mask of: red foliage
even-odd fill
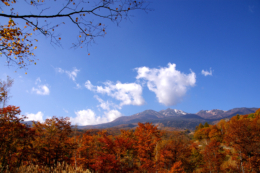
[[[24,117],[20,118],[19,118],[15,116],[20,114],[20,110],[19,107],[11,106],[10,106],[0,109],[0,163],[1,167],[0,168],[0,172],[4,172],[7,168],[8,165],[8,167],[11,171],[17,167],[19,167],[24,161],[24,163],[28,162],[33,151],[33,147],[31,142],[34,138],[35,135],[34,130],[21,123],[24,119]]]

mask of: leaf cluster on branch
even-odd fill
[[[72,47],[76,48],[86,46],[94,42],[96,37],[103,37],[106,33],[106,25],[100,21],[108,20],[117,24],[118,24],[124,19],[129,18],[129,12],[135,10],[149,10],[147,7],[148,3],[143,0],[136,1],[134,0],[65,0],[61,1],[45,0],[26,0],[22,1],[10,0],[0,0],[0,19],[8,19],[8,23],[4,24],[0,23],[0,56],[5,56],[8,65],[14,63],[21,68],[25,67],[31,63],[36,64],[33,50],[37,48],[36,44],[38,41],[39,34],[43,35],[49,38],[52,45],[61,46],[62,37],[54,31],[62,25],[76,26],[77,30],[77,37],[75,42],[72,42]],[[23,14],[23,9],[19,8],[21,5],[25,8],[32,9],[34,12],[27,11],[27,14]],[[64,23],[66,22],[68,18],[70,22]],[[66,35],[66,37],[70,37],[70,35]]]

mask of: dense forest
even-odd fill
[[[0,109],[0,172],[28,172],[35,172],[35,170],[42,172],[62,172],[62,170],[68,170],[64,172],[96,172],[100,173],[117,172],[123,173],[128,172],[155,172],[159,173],[204,172],[241,172],[245,173],[250,172],[260,172],[260,108],[255,113],[247,115],[239,115],[232,117],[229,121],[221,120],[216,125],[200,124],[196,129],[194,133],[187,133],[187,131],[174,131],[158,130],[157,126],[147,123],[145,124],[139,123],[137,128],[133,130],[110,131],[104,130],[95,130],[77,131],[75,127],[71,126],[69,119],[54,117],[50,119],[46,119],[44,123],[37,122],[30,127],[21,122],[26,118],[20,115],[19,107],[12,106],[8,106]]]

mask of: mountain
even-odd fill
[[[202,110],[197,113],[196,114],[201,117],[204,118],[210,119],[214,119],[225,118],[223,117],[225,113],[226,112],[228,111],[225,111],[217,109],[212,109],[214,110]]]
[[[187,129],[194,130],[196,126],[200,123],[206,123],[204,122],[213,123],[220,119],[229,118],[238,114],[243,115],[253,113],[258,109],[256,108],[236,108],[226,111],[217,109],[209,110],[202,110],[194,114],[185,112],[181,110],[173,109],[167,108],[169,109],[159,111],[159,112],[152,110],[146,110],[142,112],[129,116],[122,116],[118,118],[111,122],[106,123],[97,125],[77,126],[78,129],[101,129],[114,127],[117,128],[127,128],[125,129],[134,128],[137,126],[139,122],[143,123],[148,122],[155,124],[159,124],[164,127],[169,127],[179,129]],[[33,122],[31,121],[25,121],[21,123],[23,123],[32,126]]]
[[[32,126],[34,122],[35,121],[21,121],[21,123],[26,125],[30,127],[32,127]]]
[[[200,122],[204,123],[208,120],[206,120],[199,116],[195,114],[189,114],[185,112],[180,110],[173,109],[167,108],[169,109],[159,111],[159,112],[152,110],[146,110],[142,112],[129,116],[123,116],[118,118],[111,122],[97,125],[91,125],[78,127],[81,129],[89,129],[104,128],[119,127],[124,128],[129,127],[133,128],[137,126],[139,122],[143,123],[148,122],[155,124],[161,123],[164,127],[169,127],[180,128],[180,129],[184,128],[193,130]]]
[[[159,113],[163,114],[165,117],[170,116],[182,116],[187,114],[187,113],[181,110],[173,109],[167,108],[169,109],[159,111]]]
[[[123,116],[118,118],[113,121],[115,123],[133,123],[138,122],[147,121],[155,119],[163,118],[165,116],[159,112],[157,112],[153,110],[144,110],[146,111],[129,116]]]
[[[118,118],[111,122],[97,125],[81,126],[77,128],[84,129],[98,129],[115,127],[120,128],[135,128],[139,122],[143,123],[148,122],[155,124],[160,124],[166,127],[171,127],[181,129],[187,129],[194,130],[196,126],[200,123],[204,123],[206,122],[211,123],[214,121],[219,120],[225,118],[229,118],[238,114],[243,115],[253,113],[258,109],[256,108],[236,108],[226,111],[217,109],[209,110],[202,110],[195,114],[187,113],[181,110],[173,109],[167,108],[169,109],[159,111],[159,112],[152,110],[146,110],[142,112],[129,116],[123,116]]]
[[[218,119],[229,118],[238,114],[243,115],[253,113],[259,108],[246,108],[242,107],[244,108],[236,108],[226,111],[221,110],[217,109],[209,110],[202,110],[197,113],[196,114],[201,117],[207,119]]]

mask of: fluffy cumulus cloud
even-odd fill
[[[210,75],[208,76],[212,76],[212,71],[210,67],[210,71],[202,70],[201,73],[202,75],[206,76]]]
[[[90,81],[88,81],[85,83],[85,87],[90,90],[98,93],[107,94],[107,95],[120,101],[120,106],[127,105],[143,105],[145,102],[142,96],[142,86],[136,83],[124,83],[118,82],[115,84],[109,81],[105,83],[104,82],[104,86],[93,86]]]
[[[44,122],[43,118],[44,114],[40,111],[35,114],[31,113],[26,113],[25,116],[28,117],[24,120],[26,121],[35,121]]]
[[[76,79],[77,75],[80,70],[79,70],[76,68],[75,68],[71,71],[67,71],[60,68],[56,68],[56,71],[62,74],[62,73],[66,73],[70,79],[71,78],[74,82]]]
[[[107,112],[105,112],[104,116],[105,116],[108,122],[110,122],[116,119],[117,118],[122,116],[122,114],[117,110],[111,110]]]
[[[122,116],[120,112],[116,110],[111,110],[107,112],[105,112],[103,116],[97,116],[93,110],[89,109],[85,110],[81,110],[76,112],[75,111],[76,117],[72,118],[70,118],[72,124],[81,125],[92,125],[105,123],[110,122],[119,117]]]
[[[168,67],[157,68],[153,68],[151,69],[147,67],[142,67],[136,68],[138,74],[136,78],[137,79],[143,79],[147,82],[147,86],[149,90],[154,92],[159,102],[167,106],[171,106],[176,104],[182,100],[186,93],[188,88],[195,85],[196,81],[196,77],[195,73],[191,71],[189,74],[185,74],[180,72],[181,71],[176,70],[176,64],[174,64],[168,63]]]

